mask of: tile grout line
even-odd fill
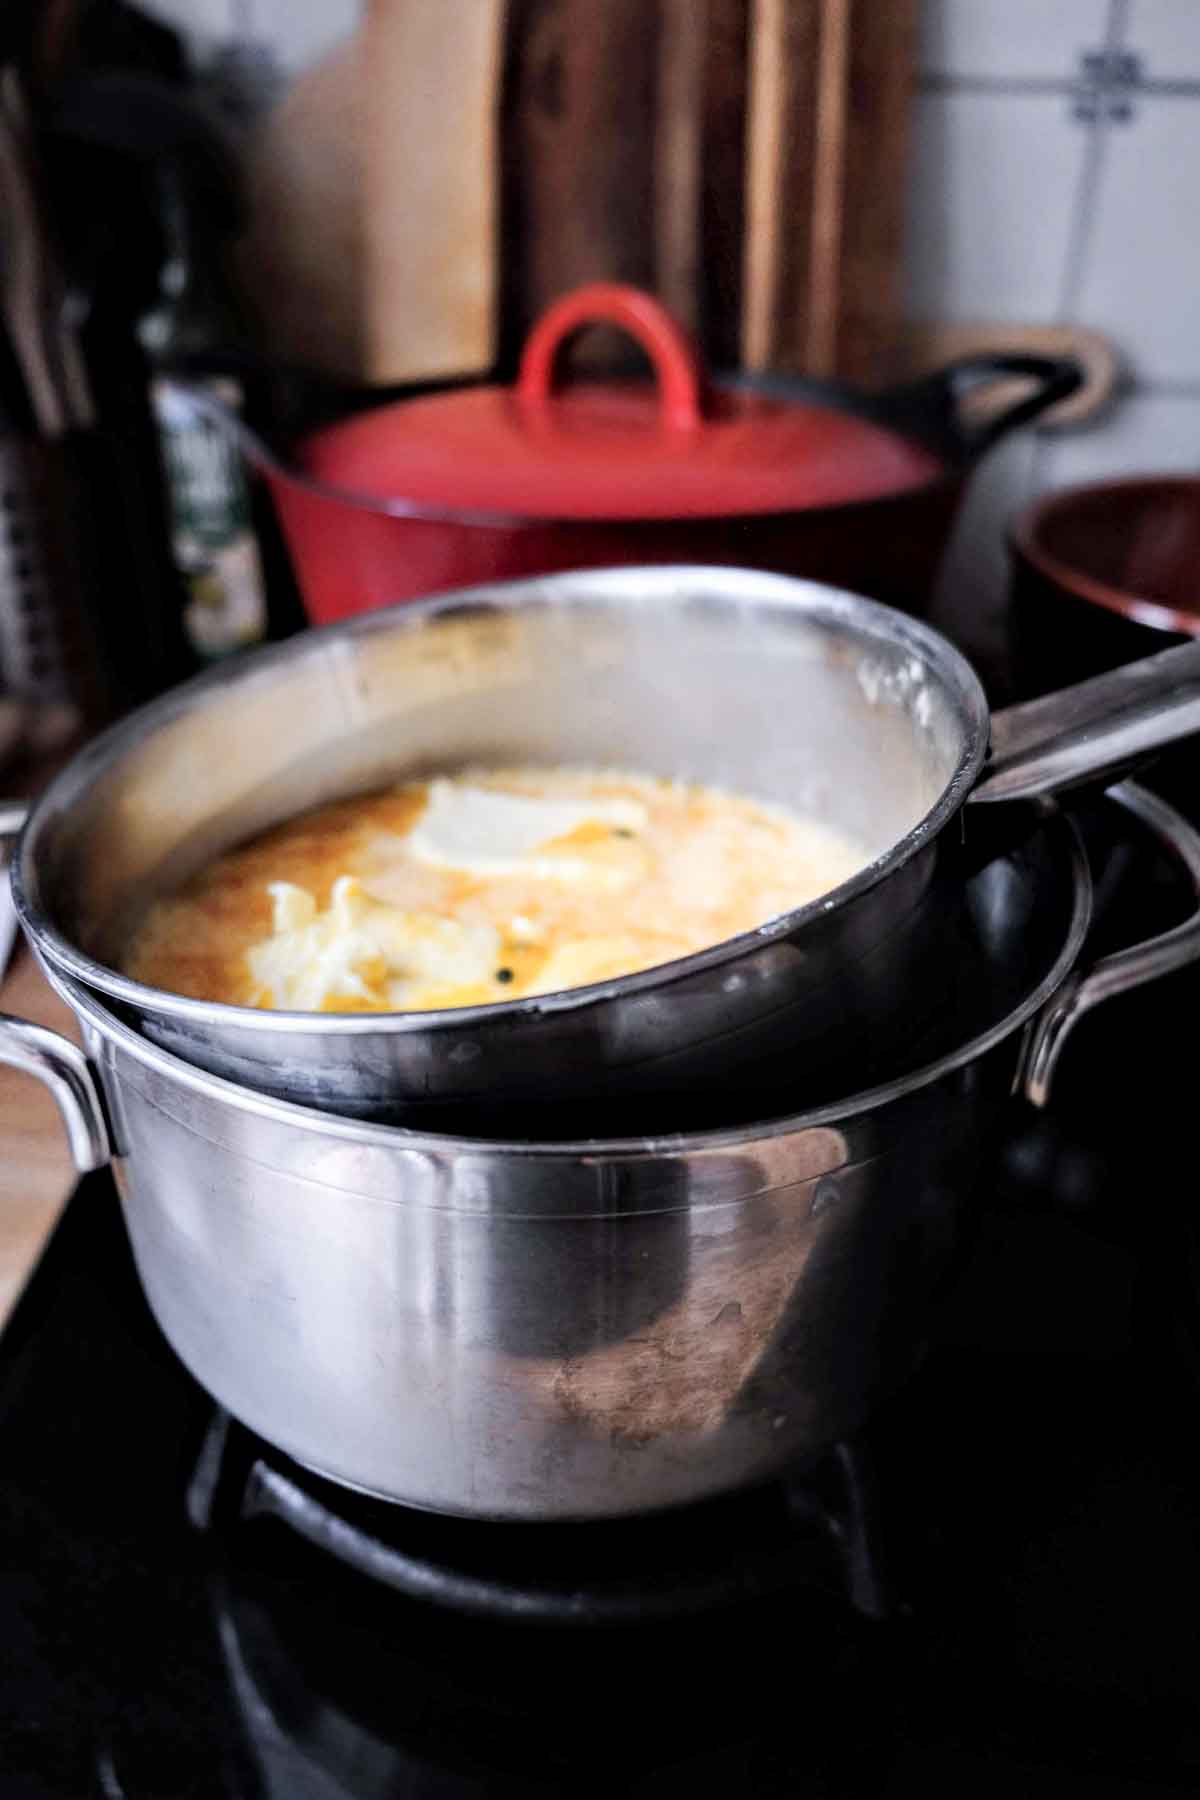
[[[931,72],[917,75],[916,84],[920,90],[930,92],[982,92],[996,94],[1027,94],[1069,97],[1077,88],[1079,82],[1069,77],[1048,76],[1044,77],[1027,76],[950,75]]]
[[[1101,107],[1094,118],[1081,122],[1088,135],[1073,208],[1055,317],[1059,324],[1068,325],[1079,302],[1088,254],[1093,237],[1100,187],[1111,123]],[[1104,36],[1104,51],[1109,52],[1120,47],[1128,20],[1127,0],[1109,0]],[[1029,485],[1036,493],[1045,485],[1052,443],[1045,433],[1036,433]]]
[[[926,93],[977,93],[1001,97],[1008,96],[1059,97],[1070,99],[1078,93],[1082,84],[1078,79],[1054,77],[1020,77],[948,75],[929,73],[917,76],[915,84],[918,91]],[[1141,98],[1200,99],[1200,76],[1171,78],[1142,77],[1129,83],[1126,91]]]
[[[1184,400],[1195,400],[1200,398],[1200,378],[1152,379],[1137,382],[1136,390],[1140,395],[1167,399]]]
[[[1130,0],[1109,0],[1109,8],[1105,42],[1105,48],[1110,51],[1123,48],[1126,41],[1130,15]]]
[[[985,74],[957,74],[935,70],[919,70],[915,84],[919,90],[934,92],[983,92],[997,95],[1016,94],[1072,97],[1080,90],[1081,82],[1078,76],[996,76]],[[1142,97],[1175,98],[1200,98],[1200,76],[1156,77],[1142,74],[1139,66],[1128,83],[1128,91]],[[1101,50],[1108,54],[1126,49],[1130,29],[1132,0],[1108,0]]]

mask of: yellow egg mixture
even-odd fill
[[[562,990],[644,969],[715,944],[829,891],[864,865],[865,855],[828,829],[776,807],[716,789],[618,772],[533,768],[471,771],[321,807],[227,854],[149,912],[124,962],[128,975],[155,987],[211,1001],[298,1011],[377,1012],[458,1007]]]

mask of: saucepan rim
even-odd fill
[[[965,658],[936,630],[881,603],[817,581],[719,565],[619,566],[479,585],[354,616],[246,655],[233,667],[216,665],[131,714],[86,745],[35,802],[15,845],[12,862],[12,891],[23,928],[48,961],[87,988],[142,1011],[241,1032],[345,1037],[436,1033],[588,1008],[641,992],[660,991],[794,933],[812,920],[869,890],[910,860],[957,813],[983,767],[989,743],[989,710],[979,679]],[[514,596],[525,606],[571,604],[621,607],[641,594],[649,605],[674,596],[681,611],[767,602],[852,628],[917,656],[961,713],[962,743],[956,767],[934,803],[917,823],[878,857],[829,893],[703,950],[620,978],[544,995],[458,1008],[406,1013],[322,1013],[259,1009],[194,999],[141,983],[90,956],[60,931],[41,906],[36,865],[37,840],[49,820],[76,803],[101,776],[159,730],[229,686],[269,681],[292,663],[320,653],[319,645],[363,639],[401,627],[417,631],[430,619],[510,609]]]

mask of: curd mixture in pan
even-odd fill
[[[297,1011],[374,1012],[452,1008],[566,989],[642,970],[712,945],[826,893],[865,865],[865,855],[832,831],[779,808],[711,788],[607,771],[500,769],[462,773],[321,807],[229,853],[150,911],[125,960],[125,972],[148,985],[205,1000]]]

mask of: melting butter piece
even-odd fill
[[[614,797],[574,800],[543,798],[466,785],[445,778],[432,781],[426,808],[406,839],[412,857],[426,865],[481,876],[514,875],[611,887],[624,885],[635,873],[623,864],[634,860],[598,856],[563,842],[586,826],[599,825],[635,834],[647,827],[648,810],[636,800]]]
[[[492,925],[405,911],[369,897],[355,878],[346,875],[334,882],[329,909],[320,913],[311,893],[286,881],[269,884],[274,907],[274,935],[248,950],[247,963],[252,979],[267,997],[255,1003],[288,1010],[317,1011],[330,1006],[355,1002],[401,1010],[419,1003],[423,988],[470,989],[492,981],[500,951],[500,936]]]

